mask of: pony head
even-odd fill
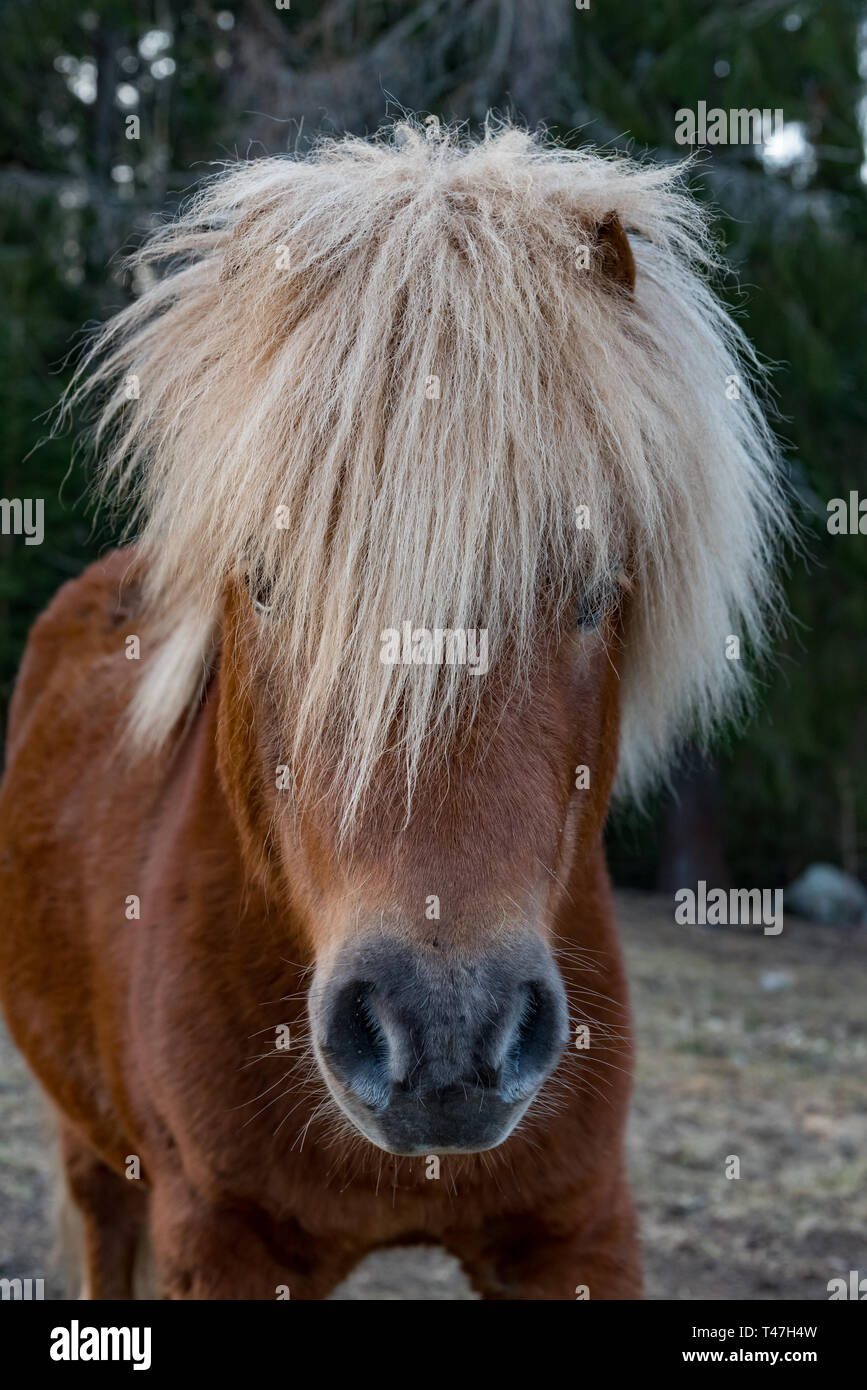
[[[287,931],[314,966],[308,1004],[316,1063],[342,1113],[374,1144],[397,1153],[489,1149],[509,1135],[560,1058],[570,1022],[556,943],[564,935],[580,948],[608,903],[601,837],[611,791],[634,796],[665,766],[676,739],[704,737],[745,701],[748,667],[764,647],[776,601],[772,560],[786,525],[775,447],[753,390],[759,367],[747,342],[705,282],[714,261],[701,208],[683,191],[680,170],[562,148],[507,125],[476,141],[404,122],[378,139],[325,141],[306,157],[265,158],[225,170],[135,256],[142,294],[102,330],[82,365],[70,398],[98,392],[101,481],[131,507],[155,637],[130,714],[129,734],[140,757],[167,745],[198,700],[209,669],[219,671],[219,766],[250,870],[282,897]]]

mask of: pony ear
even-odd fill
[[[603,276],[630,295],[634,293],[636,274],[636,265],[627,235],[616,212],[612,211],[606,215],[596,229],[596,257],[600,263]]]

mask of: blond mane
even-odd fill
[[[407,620],[415,626],[488,629],[493,670],[506,639],[526,676],[539,606],[557,575],[556,605],[628,560],[633,587],[619,666],[623,710],[619,789],[634,794],[669,757],[673,739],[706,735],[749,689],[747,653],[760,654],[777,600],[772,561],[786,524],[775,446],[752,388],[760,374],[748,342],[705,283],[713,264],[704,212],[683,190],[681,170],[565,149],[506,125],[475,141],[404,121],[376,139],[323,141],[310,156],[268,158],[233,166],[205,185],[181,217],[155,234],[134,259],[151,286],[101,331],[78,371],[68,402],[96,395],[100,485],[128,506],[148,564],[147,599],[165,640],[143,663],[131,724],[140,750],[163,743],[196,695],[218,623],[227,575],[250,563],[269,584],[272,612],[261,624],[263,656],[274,673],[304,671],[300,708],[287,708],[287,757],[299,761],[336,720],[341,728],[346,816],[356,813],[387,741],[399,727],[410,792],[431,730],[448,733],[475,706],[483,683],[463,667],[382,665],[379,635]],[[634,297],[606,281],[593,259],[595,229],[614,211],[629,232],[638,270]],[[726,659],[727,636],[740,636],[745,659]],[[582,506],[590,529],[575,526]]]

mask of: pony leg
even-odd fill
[[[488,1301],[518,1301],[633,1300],[642,1298],[640,1249],[631,1212],[612,1221],[604,1232],[595,1231],[590,1241],[584,1237],[567,1238],[547,1232],[536,1222],[503,1223],[491,1234],[480,1233],[449,1243],[449,1248],[462,1262],[475,1289]]]
[[[330,1248],[315,1240],[292,1218],[278,1222],[261,1211],[210,1204],[181,1178],[162,1178],[155,1183],[152,1200],[150,1235],[157,1276],[165,1297],[176,1300],[323,1300],[359,1259],[359,1252]]]
[[[142,1193],[130,1190],[136,1185],[114,1173],[77,1135],[65,1128],[61,1131],[61,1152],[68,1193],[80,1216],[83,1247],[80,1260],[81,1298],[93,1300],[126,1300],[133,1298],[133,1277],[137,1254],[144,1238],[147,1205]]]

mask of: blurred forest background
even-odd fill
[[[756,720],[709,763],[688,752],[678,778],[679,802],[662,795],[650,816],[615,820],[609,839],[615,877],[641,887],[684,881],[684,854],[700,877],[755,886],[782,886],[814,860],[827,860],[863,877],[867,858],[867,730],[863,666],[867,610],[867,540],[827,534],[827,501],[867,485],[864,466],[867,401],[865,125],[867,121],[867,3],[854,0],[657,0],[592,0],[586,10],[567,0],[290,0],[245,0],[213,6],[198,0],[112,0],[89,8],[54,0],[8,0],[3,9],[0,304],[2,326],[0,495],[45,498],[46,540],[28,548],[21,537],[0,536],[0,698],[7,703],[28,627],[62,581],[74,574],[106,543],[83,504],[84,474],[72,460],[72,437],[48,439],[46,418],[69,376],[69,355],[83,324],[103,319],[132,293],[118,255],[174,207],[217,160],[304,148],[318,130],[369,132],[402,107],[478,125],[489,108],[547,126],[571,146],[586,143],[667,161],[684,154],[673,139],[679,107],[782,108],[786,125],[763,145],[708,147],[689,175],[695,191],[717,209],[720,241],[734,273],[725,291],[760,351],[774,362],[779,417],[810,555],[793,561],[787,587],[795,621],[762,685]]]

